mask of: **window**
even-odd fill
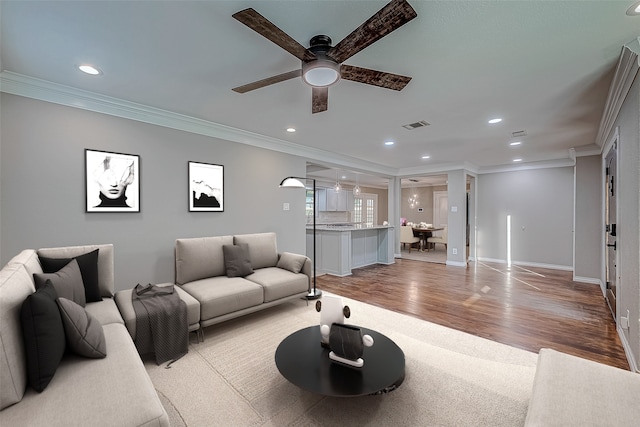
[[[305,214],[307,219],[307,223],[311,223],[313,222],[314,214],[314,194],[313,189],[306,189],[305,210]]]
[[[364,193],[359,197],[354,197],[354,208],[352,221],[360,223],[364,223],[367,225],[377,225],[377,194],[370,194]]]

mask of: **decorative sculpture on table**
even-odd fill
[[[327,295],[323,297],[324,304],[320,301],[316,301],[316,310],[321,313],[320,327],[321,337],[321,345],[330,348],[329,357],[332,360],[351,367],[359,368],[364,365],[363,354],[365,346],[369,347],[373,345],[374,341],[370,335],[363,335],[359,327],[348,325],[344,325],[344,318],[350,318],[350,308],[344,304],[342,298]]]

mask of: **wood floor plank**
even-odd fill
[[[319,276],[316,283],[319,289],[398,312],[536,353],[542,348],[551,348],[588,359],[629,370],[629,365],[613,319],[598,285],[573,282],[571,272],[541,268],[513,266],[510,270],[503,264],[476,262],[465,268],[405,259],[397,259],[393,265],[375,265],[354,269],[352,276],[342,277],[327,275]]]

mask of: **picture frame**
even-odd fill
[[[224,166],[222,165],[188,161],[189,212],[220,212],[224,211]]]
[[[86,213],[107,212],[140,212],[140,157],[136,155],[89,149],[85,149],[85,209]]]

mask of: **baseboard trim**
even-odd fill
[[[574,275],[573,280],[577,282],[592,284],[602,287],[602,283],[600,279],[587,277],[577,276]]]
[[[447,260],[446,263],[447,266],[467,267],[467,263],[466,262],[462,262],[454,261]]]
[[[568,271],[573,271],[573,266],[568,266],[552,264],[541,263],[522,261],[512,261],[513,266],[514,265],[544,268],[557,270]],[[487,262],[491,262],[495,263],[506,264],[506,260],[500,259],[488,258],[482,257],[478,257],[478,261]]]
[[[631,347],[623,330],[618,326],[617,331],[622,343],[628,362],[630,366],[630,370],[633,372],[640,373],[640,370],[633,354]]]

